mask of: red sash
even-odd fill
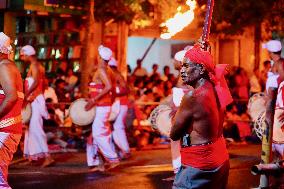
[[[221,136],[218,140],[211,144],[205,145],[192,146],[183,148],[181,148],[181,161],[183,165],[187,165],[196,168],[205,170],[212,169],[216,168],[222,165],[225,161],[229,159],[228,150],[227,152],[225,140]]]
[[[89,85],[89,87],[90,97],[93,98],[97,96],[102,90],[104,87],[104,85],[102,84],[96,84],[92,82]],[[110,91],[109,93],[106,94],[97,100],[96,103],[97,106],[111,106],[112,104],[112,100],[113,102]]]
[[[0,118],[0,125],[4,128],[0,128],[0,132],[3,132],[17,134],[21,134],[22,132],[22,121],[21,112],[22,108],[23,100],[22,96],[23,96],[23,93],[19,92],[17,93],[22,95],[21,97],[18,97],[17,101],[14,105],[13,107],[4,117]],[[5,98],[5,94],[0,94],[0,104],[2,103]]]

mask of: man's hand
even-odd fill
[[[93,108],[93,107],[95,104],[95,100],[93,99],[89,99],[88,98],[87,103],[85,107],[85,110],[88,111]]]

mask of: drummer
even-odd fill
[[[21,112],[22,105],[24,96],[23,91],[23,87],[21,75],[14,62],[8,59],[9,54],[12,52],[12,48],[10,44],[10,38],[2,32],[0,34],[0,155],[1,159],[0,164],[0,188],[7,189],[11,188],[8,184],[7,180],[8,172],[8,166],[12,159],[13,155],[16,151],[21,138],[22,129]]]
[[[30,68],[29,68],[25,82],[25,97],[23,107],[24,107],[29,103],[31,103],[32,109],[32,113],[29,126],[25,133],[24,150],[24,155],[30,162],[34,160],[38,160],[42,158],[46,158],[42,165],[43,168],[50,165],[55,162],[51,157],[49,153],[47,142],[46,135],[43,129],[43,118],[47,119],[49,117],[45,103],[45,100],[43,94],[44,88],[45,74],[45,70],[43,66],[37,61],[35,49],[31,45],[27,45],[22,47],[20,51],[20,59],[25,62],[30,64]]]
[[[96,113],[95,118],[92,125],[92,136],[93,140],[89,139],[87,147],[87,162],[92,171],[100,170],[100,171],[104,170],[103,166],[101,165],[98,153],[101,152],[105,159],[109,164],[109,169],[116,167],[119,163],[119,159],[117,154],[114,150],[114,145],[112,142],[111,136],[112,132],[108,120],[111,110],[111,106],[113,102],[112,91],[114,79],[112,78],[114,77],[112,72],[108,65],[108,61],[109,61],[112,55],[112,51],[108,48],[100,45],[98,49],[99,54],[98,58],[98,62],[97,69],[94,74],[92,81],[90,84],[90,94],[91,98],[85,107],[87,111],[96,105]]]
[[[171,96],[163,101],[163,104],[169,105],[172,109],[175,113],[180,104],[185,92],[191,89],[191,87],[184,85],[180,76],[179,74],[178,79],[178,81],[172,92],[172,96]],[[172,164],[174,173],[175,175],[178,171],[181,165],[180,146],[180,141],[175,141],[171,140],[171,146]],[[186,49],[180,51],[175,54],[174,59],[174,68],[178,71],[180,70],[182,61],[185,55],[186,51],[192,48],[192,46],[188,46],[184,48]],[[171,180],[175,179],[172,177],[168,178],[164,180]]]
[[[128,100],[127,96],[129,91],[125,80],[117,68],[117,61],[112,57],[109,62],[108,64],[113,71],[114,72],[115,82],[115,87],[116,91],[115,92],[116,100],[118,100],[120,104],[120,108],[119,113],[116,118],[113,124],[113,139],[115,143],[119,149],[121,153],[120,155],[122,159],[126,159],[130,157],[130,150],[125,131],[125,125],[126,117],[128,109]]]

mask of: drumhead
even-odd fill
[[[70,105],[69,110],[69,114],[71,119],[73,123],[77,125],[82,126],[88,125],[92,123],[95,117],[95,112],[96,114],[95,108],[90,109],[92,110],[87,111],[86,112],[85,107],[87,103],[87,102],[85,99],[81,98],[76,100]]]
[[[110,121],[114,121],[117,117],[120,111],[120,102],[121,101],[117,100],[112,104],[110,115],[108,120]]]
[[[24,109],[23,107],[21,111],[22,119],[22,123],[24,124],[28,124],[30,120],[32,113],[32,108],[30,102],[29,105],[28,103]]]
[[[256,121],[263,112],[265,112],[266,101],[266,97],[265,93],[256,93],[249,99],[248,106],[248,112],[251,117],[253,121]]]
[[[169,136],[172,125],[170,113],[172,112],[172,110],[169,106],[165,105],[159,105],[152,111],[150,115],[149,120],[151,124],[153,129],[157,129],[162,135]]]

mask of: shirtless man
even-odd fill
[[[99,52],[97,69],[94,74],[93,80],[90,84],[90,96],[91,98],[88,102],[85,108],[87,111],[96,105],[96,111],[95,118],[92,125],[92,140],[89,140],[87,146],[87,163],[92,172],[98,170],[103,171],[104,169],[100,162],[99,155],[99,151],[101,152],[105,160],[110,164],[109,168],[113,168],[119,164],[119,160],[118,156],[114,150],[114,144],[112,143],[111,136],[112,132],[108,120],[110,114],[111,108],[113,101],[112,93],[113,85],[113,74],[111,70],[108,66],[108,62],[112,55],[112,51],[108,48],[101,45],[98,49]]]
[[[223,75],[225,70],[225,66],[215,67],[212,56],[209,52],[201,50],[198,43],[193,48],[187,51],[180,72],[184,84],[192,86],[195,90],[191,90],[184,96],[180,106],[174,118],[174,123],[170,134],[171,140],[181,140],[181,161],[182,165],[179,171],[176,175],[173,187],[174,189],[183,188],[208,188],[212,189],[219,188],[226,188],[229,171],[229,158],[224,138],[222,137],[223,129],[224,112],[227,105],[233,101]]]
[[[22,128],[22,121],[21,112],[24,95],[23,92],[23,87],[21,75],[14,62],[8,59],[8,55],[12,52],[12,48],[10,44],[10,38],[2,32],[0,34],[0,158],[0,188],[7,189],[11,189],[7,181],[8,171],[8,167],[11,161],[12,161],[13,155],[16,151],[21,138]]]
[[[126,159],[130,157],[130,152],[129,143],[128,143],[126,134],[125,129],[125,125],[126,117],[128,109],[128,96],[129,90],[125,80],[122,75],[117,68],[117,61],[113,58],[112,57],[108,64],[112,70],[114,74],[115,84],[115,90],[116,101],[119,101],[120,107],[119,113],[116,118],[113,124],[113,131],[112,136],[113,134],[113,139],[120,151],[120,155],[121,159]]]
[[[25,83],[25,92],[24,107],[29,103],[31,103],[32,109],[32,115],[30,121],[29,126],[25,133],[24,150],[24,155],[30,162],[34,160],[35,161],[41,158],[46,158],[42,165],[43,168],[50,165],[55,162],[51,157],[48,151],[48,147],[47,142],[46,135],[43,129],[43,118],[48,119],[48,113],[46,108],[44,96],[43,96],[45,76],[45,70],[43,66],[38,62],[37,62],[35,49],[31,45],[27,45],[22,47],[20,51],[20,59],[25,62],[30,64],[30,66]]]

